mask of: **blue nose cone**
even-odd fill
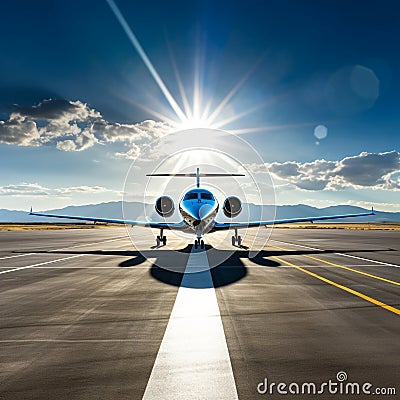
[[[190,205],[190,207],[188,207],[188,211],[193,218],[193,219],[198,220],[198,221],[203,220],[208,217],[210,213],[214,210],[214,205],[205,203],[195,203]]]
[[[204,204],[199,208],[198,213],[201,220],[203,220],[207,218],[214,209],[214,205],[206,203],[207,204]]]

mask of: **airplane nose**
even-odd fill
[[[203,220],[203,219],[207,218],[210,213],[212,212],[213,208],[213,206],[209,204],[205,204],[201,206],[198,211],[199,217],[199,219]]]
[[[214,208],[212,205],[208,204],[201,204],[200,207],[192,208],[190,211],[190,213],[195,222],[194,224],[195,226],[199,224],[201,220],[203,220],[208,217],[211,212],[212,212]]]

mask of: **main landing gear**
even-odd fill
[[[240,247],[242,243],[242,239],[241,236],[238,236],[238,232],[236,228],[235,230],[235,234],[236,235],[232,236],[232,246],[235,246],[237,244],[238,247]]]
[[[165,246],[167,244],[167,240],[166,236],[163,235],[163,229],[160,229],[160,234],[156,239],[156,244],[158,248],[162,243]]]
[[[196,239],[194,243],[195,250],[196,249],[199,247],[203,250],[205,245],[203,240],[199,238],[200,239]]]

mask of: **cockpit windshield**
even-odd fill
[[[198,198],[198,192],[190,192],[186,194],[184,198],[184,202],[186,200],[197,200]]]
[[[201,192],[200,195],[201,199],[208,200],[213,200],[213,197],[211,193]]]

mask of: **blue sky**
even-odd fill
[[[39,209],[120,199],[125,177],[132,160],[147,143],[183,126],[195,127],[206,123],[203,113],[211,115],[232,89],[237,88],[210,125],[235,132],[256,148],[271,171],[275,184],[278,205],[303,203],[319,206],[346,203],[392,211],[400,211],[399,111],[400,57],[397,44],[400,32],[397,16],[400,8],[397,1],[253,1],[239,2],[211,1],[135,2],[119,0],[117,6],[179,108],[186,114],[174,68],[175,64],[188,101],[190,112],[194,112],[193,98],[197,98],[198,118],[191,118],[183,124],[133,45],[107,1],[16,1],[2,3],[1,46],[0,83],[0,208],[26,209],[32,204]],[[138,182],[145,183],[143,176],[151,166],[148,158],[137,165]],[[251,165],[257,175],[259,165]],[[199,137],[193,132],[193,144]]]

